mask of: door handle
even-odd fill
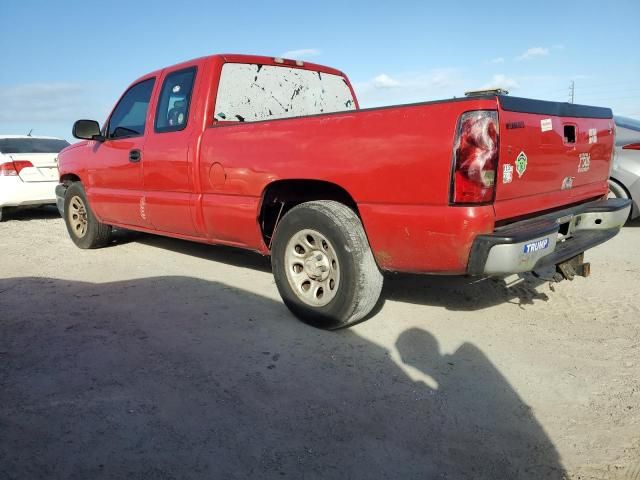
[[[132,163],[136,163],[140,162],[141,158],[141,151],[137,149],[134,149],[129,152],[129,161]]]

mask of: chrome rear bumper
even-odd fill
[[[478,235],[473,244],[468,265],[468,273],[472,275],[499,275],[525,272],[560,263],[610,239],[616,235],[627,220],[632,203],[626,199],[605,199],[584,204],[508,225],[497,229],[491,235]]]

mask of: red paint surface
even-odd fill
[[[515,112],[501,111],[500,116],[501,125],[511,122],[519,121],[524,122],[525,128],[511,129],[502,128],[500,134],[500,143],[499,166],[497,174],[498,187],[496,193],[495,208],[497,221],[578,202],[585,199],[604,195],[608,190],[607,182],[613,146],[613,119],[585,119],[554,117],[546,115],[523,114]],[[527,155],[528,159],[527,169],[520,178],[514,169],[513,180],[510,184],[502,184],[503,165],[507,163],[514,165],[515,160],[521,151]],[[563,128],[565,124],[577,126],[576,142],[572,144],[564,142]],[[587,172],[578,172],[579,156],[582,152],[590,155],[590,166]],[[573,189],[561,191],[562,181],[567,177],[573,177]],[[541,120],[550,118],[551,118],[553,130],[543,132],[541,128]],[[589,129],[597,129],[597,143],[589,143]]]
[[[341,186],[355,200],[379,267],[398,271],[464,273],[471,245],[477,234],[493,232],[496,220],[511,219],[605,194],[611,150],[610,120],[571,119],[578,125],[578,143],[570,148],[563,144],[556,120],[548,139],[541,137],[539,116],[501,111],[496,100],[478,99],[372,109],[251,123],[213,122],[213,111],[221,66],[226,61],[276,65],[267,57],[225,55],[200,58],[147,75],[157,77],[144,138],[77,144],[60,153],[60,173],[80,176],[98,218],[108,223],[202,242],[230,244],[268,253],[257,221],[264,191],[272,181],[291,179],[323,180]],[[496,200],[494,205],[472,206],[449,206],[453,145],[458,119],[465,110],[498,110],[500,129],[500,157],[496,180]],[[191,66],[198,67],[187,127],[181,132],[157,133],[152,132],[158,93],[166,74]],[[524,176],[502,185],[502,164],[513,161],[524,150],[530,160]],[[578,152],[591,153],[590,171],[577,175]],[[583,134],[590,128],[598,128],[598,144],[584,144]],[[138,165],[127,162],[130,148],[142,149],[142,160]],[[559,191],[564,176],[575,176],[573,190]],[[340,75],[338,70],[307,63],[304,68]],[[505,130],[506,121],[525,121],[525,129]],[[146,218],[141,218],[141,200]]]

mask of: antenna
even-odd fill
[[[32,128],[27,135],[27,136],[31,137],[32,135],[32,133],[34,129]]]
[[[573,104],[574,103],[575,87],[575,83],[572,79],[569,89],[569,97],[570,95],[569,103]]]

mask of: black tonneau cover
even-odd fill
[[[574,117],[585,118],[608,119],[613,118],[613,114],[611,108],[589,106],[567,103],[538,100],[518,97],[499,95],[495,97],[497,98],[502,109],[508,111],[563,117]]]

